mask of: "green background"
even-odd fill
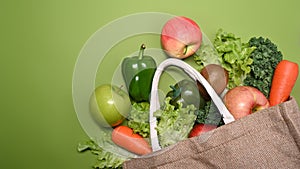
[[[220,0],[202,1],[198,0],[182,1],[167,0],[161,1],[156,0],[148,1],[119,1],[113,0],[109,1],[91,0],[86,1],[72,0],[53,0],[49,1],[35,0],[20,1],[12,0],[5,0],[0,2],[0,18],[1,22],[0,31],[1,50],[0,65],[1,88],[0,94],[1,98],[0,105],[1,110],[0,167],[5,169],[20,168],[33,169],[37,168],[50,169],[57,168],[61,169],[66,168],[79,169],[90,168],[94,161],[94,157],[88,153],[80,154],[75,150],[79,141],[84,141],[88,138],[79,123],[72,103],[72,77],[77,58],[81,49],[90,36],[104,25],[123,16],[140,12],[161,12],[190,17],[198,23],[211,40],[217,29],[222,28],[227,31],[232,32],[246,41],[253,36],[262,36],[270,38],[284,54],[284,58],[295,62],[300,63],[300,32],[299,11],[300,1],[295,0],[279,1],[268,1],[254,0],[250,1]],[[298,80],[292,95],[296,97],[299,104],[300,80]],[[120,51],[114,54],[127,55],[127,51]],[[137,48],[127,49],[132,52]],[[160,43],[151,39],[150,42]]]

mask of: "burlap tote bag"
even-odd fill
[[[259,168],[300,168],[300,112],[296,101],[292,97],[284,103],[252,114],[238,120],[234,121],[224,106],[216,96],[214,91],[208,91],[213,89],[208,86],[206,88],[220,111],[226,111],[223,115],[224,120],[227,124],[197,137],[187,139],[164,149],[160,149],[159,145],[155,145],[157,141],[157,135],[153,134],[154,125],[151,130],[151,142],[154,152],[148,155],[126,161],[122,166],[126,169],[150,168],[165,169],[184,169],[207,168],[241,168],[245,169],[250,168],[254,169]],[[206,82],[195,72],[187,65],[179,62],[177,66],[183,68],[188,74],[193,75],[195,79],[200,80],[207,86]],[[151,97],[150,120],[152,112],[159,108],[159,103],[155,102],[156,97],[155,90],[155,84],[152,89]],[[174,65],[172,61],[166,61],[160,71],[169,65]]]

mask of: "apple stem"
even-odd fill
[[[183,54],[185,55],[187,52],[188,45],[187,47],[187,44],[184,48]]]
[[[146,48],[145,44],[142,44],[140,48],[140,50],[138,56],[138,57],[140,61],[143,57],[145,48]]]

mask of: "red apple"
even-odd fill
[[[197,24],[196,22],[189,18],[181,16],[177,16],[179,17],[174,17],[167,21],[166,23],[163,27],[161,34],[161,41],[162,47],[169,56],[176,58],[182,59],[190,56],[196,52],[199,48],[201,44],[202,40],[202,33],[200,28]]]
[[[225,105],[234,118],[237,119],[241,118],[252,113],[269,107],[269,102],[262,92],[257,89],[253,87],[247,86],[239,86],[234,88],[233,88],[226,93],[223,99]]]

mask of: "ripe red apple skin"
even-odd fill
[[[161,41],[162,47],[169,56],[172,57],[181,59],[186,58],[190,56],[196,52],[199,48],[202,42],[202,33],[200,28],[197,24],[196,22],[189,18],[182,16],[178,16],[172,18],[166,22],[166,23],[163,27],[161,34]]]
[[[226,93],[223,99],[225,105],[229,111],[233,116],[236,120],[248,115],[259,110],[261,110],[269,107],[269,102],[262,92],[257,89],[253,87],[247,86],[239,86],[234,88],[233,88]]]

